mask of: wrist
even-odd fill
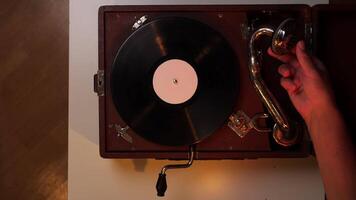
[[[341,117],[341,115],[337,107],[334,103],[329,103],[331,102],[315,107],[317,109],[313,109],[308,117],[304,119],[308,128],[311,133],[313,129],[318,128],[318,124],[323,123],[332,123],[336,120],[340,119]]]

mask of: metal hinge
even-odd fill
[[[99,70],[98,69],[97,74],[94,75],[94,92],[96,92],[98,96],[104,96],[105,92],[105,83],[104,70]]]
[[[251,34],[252,30],[253,29],[249,26],[248,25],[247,23],[244,23],[240,24],[241,33],[242,37],[244,40],[248,40]]]
[[[313,36],[313,24],[311,23],[306,23],[305,26],[305,38],[306,46],[310,53],[311,52],[312,52]]]
[[[141,26],[147,21],[148,17],[147,15],[143,15],[145,16],[141,16],[138,20],[136,20],[132,27],[132,30],[136,30]]]

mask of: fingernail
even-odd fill
[[[305,51],[305,45],[304,41],[300,41],[298,44],[298,46],[301,50]]]

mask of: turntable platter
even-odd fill
[[[228,117],[232,113],[238,91],[238,66],[234,52],[222,35],[217,31],[198,21],[181,17],[166,17],[151,21],[132,33],[118,51],[112,67],[111,78],[111,91],[114,104],[122,119],[139,135],[152,142],[163,145],[189,145],[199,142],[213,133],[224,124]]]

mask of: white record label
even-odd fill
[[[185,61],[178,59],[170,59],[160,64],[154,73],[153,78],[153,87],[155,92],[159,98],[166,102],[170,104],[180,104],[185,102],[189,100],[193,96],[196,91],[198,83],[198,78],[196,73],[194,69],[190,64]]]

